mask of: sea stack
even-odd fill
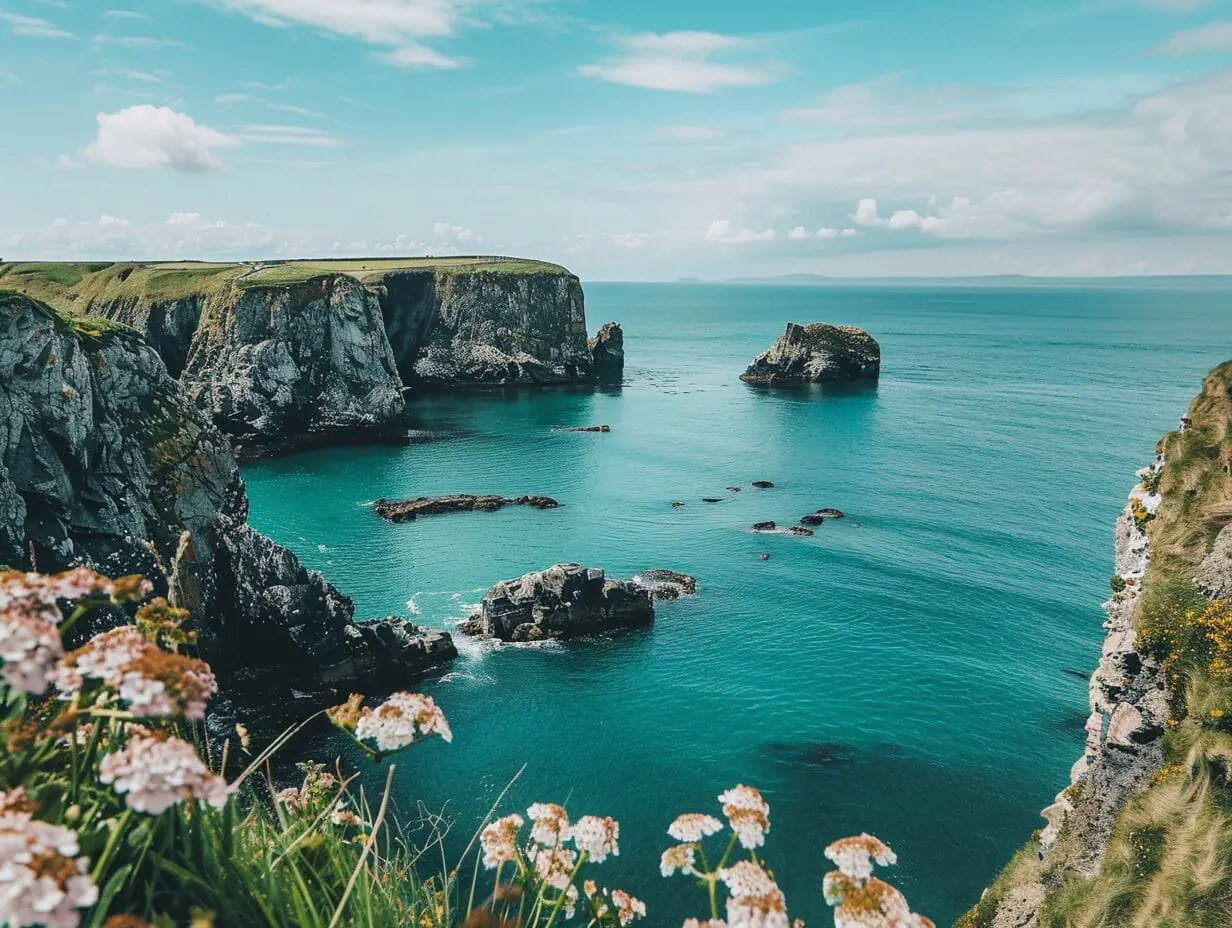
[[[607,323],[601,327],[596,336],[588,340],[588,346],[592,355],[594,376],[600,384],[619,385],[623,382],[624,362],[623,329],[616,323]]]
[[[741,378],[744,382],[772,386],[811,383],[877,379],[880,371],[880,345],[865,331],[856,327],[821,324],[802,325],[789,323],[785,332],[768,351],[761,354],[750,364]]]

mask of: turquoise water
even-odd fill
[[[773,806],[768,853],[796,915],[826,925],[819,890],[827,841],[867,829],[892,844],[901,859],[892,876],[918,909],[946,924],[965,909],[1033,829],[1081,750],[1087,674],[1098,659],[1115,515],[1158,438],[1173,427],[1207,370],[1232,355],[1228,290],[930,289],[597,284],[587,287],[591,327],[612,318],[625,325],[628,363],[623,391],[430,398],[412,404],[414,424],[444,437],[407,448],[342,449],[253,464],[246,469],[254,522],[355,598],[360,616],[413,613],[424,624],[449,627],[496,580],[572,559],[625,577],[643,568],[670,567],[699,577],[697,599],[662,606],[654,629],[611,639],[560,645],[494,647],[461,640],[463,655],[446,678],[422,687],[442,704],[455,730],[454,744],[433,743],[398,759],[398,799],[404,824],[414,824],[417,803],[452,816],[457,847],[523,765],[505,806],[514,810],[537,798],[620,819],[623,851],[603,877],[647,900],[656,927],[702,911],[702,898],[685,882],[660,880],[656,864],[667,824],[679,811],[713,811],[715,794],[738,781],[760,786]],[[875,387],[768,393],[737,381],[745,364],[780,334],[787,320],[864,326],[883,344],[883,377]],[[375,498],[452,493],[551,494],[566,504],[560,510],[464,514],[390,526],[363,505]],[[813,540],[750,534],[750,524],[767,518],[787,523],[820,507],[840,507],[850,518],[825,524]],[[553,433],[552,426],[610,424],[611,434]],[[759,478],[775,482],[773,491],[747,488]]]

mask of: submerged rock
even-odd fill
[[[866,331],[855,327],[818,324],[803,326],[790,322],[785,332],[770,349],[757,357],[740,377],[743,381],[756,384],[780,385],[878,378],[880,369],[880,346]]]
[[[477,611],[458,629],[469,635],[515,641],[566,638],[650,625],[655,615],[651,592],[633,582],[608,579],[603,569],[587,568],[577,564],[558,564],[543,571],[528,573],[520,578],[498,583],[485,595]]]
[[[759,489],[770,489],[775,488],[775,484],[769,481],[760,480],[752,482],[752,486]]]
[[[562,427],[554,429],[554,431],[584,433],[611,433],[611,428],[607,425],[600,425],[598,426],[576,427]]]
[[[702,501],[706,503],[720,503],[724,501],[724,498],[718,498],[711,497],[707,498],[703,498]]]
[[[623,329],[616,323],[607,323],[600,328],[596,336],[588,341],[588,347],[592,355],[594,375],[600,384],[617,385],[623,383],[624,361]]]
[[[816,526],[821,525],[825,522],[825,517],[815,513],[804,516],[799,520],[800,524],[807,526]]]
[[[423,497],[411,500],[391,500],[380,498],[373,503],[373,511],[386,520],[397,523],[412,521],[421,516],[458,512],[493,512],[508,506],[523,506],[541,510],[559,508],[559,502],[551,497],[532,495],[510,498],[493,495],[481,496],[464,494],[442,497]]]
[[[676,600],[683,596],[697,594],[697,579],[689,575],[666,569],[654,569],[641,572],[633,577],[633,583],[649,592],[653,600],[658,601]]]
[[[833,508],[824,508],[816,511],[815,514],[828,519],[841,519],[845,518],[845,514],[841,511]]]
[[[814,537],[816,533],[812,530],[801,526],[790,526],[784,530],[784,533],[791,536],[800,537]]]
[[[673,501],[671,505],[675,509],[684,508],[686,504],[682,501]]]
[[[113,577],[137,571],[150,577],[156,592],[191,612],[199,653],[212,667],[225,694],[243,692],[275,704],[293,691],[316,693],[321,707],[350,690],[371,690],[401,684],[456,655],[450,637],[398,622],[354,623],[354,604],[317,573],[306,569],[292,553],[249,527],[247,492],[226,439],[169,375],[161,359],[137,332],[102,322],[69,320],[26,296],[0,294],[0,564],[49,572],[83,564]],[[79,627],[83,636],[101,630],[85,621]]]

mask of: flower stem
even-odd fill
[[[132,817],[132,808],[126,808],[118,823],[109,836],[103,852],[96,865],[91,878],[96,885],[100,884],[103,877],[118,846],[121,837]]]

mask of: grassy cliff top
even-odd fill
[[[452,257],[340,259],[215,263],[182,261],[138,263],[126,262],[50,262],[0,263],[0,288],[20,291],[66,311],[98,301],[133,300],[144,302],[180,299],[209,294],[232,284],[242,287],[290,285],[323,276],[344,274],[365,282],[376,281],[387,274],[402,271],[429,271],[448,274],[483,273],[514,275],[547,274],[571,274],[566,268],[549,262],[497,256],[460,256]]]

